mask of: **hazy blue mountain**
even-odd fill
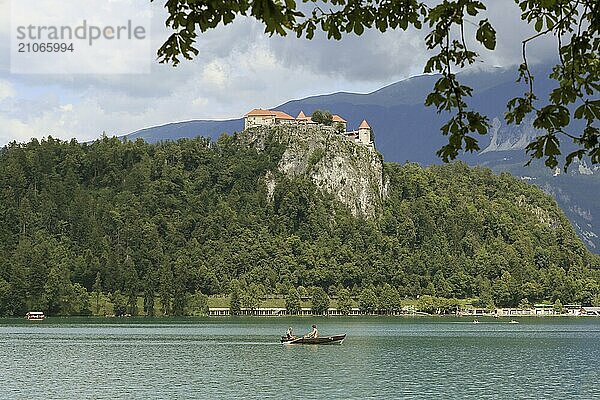
[[[153,143],[165,140],[175,140],[179,138],[191,138],[199,136],[211,137],[216,139],[221,133],[238,131],[243,129],[243,118],[238,119],[218,121],[206,120],[195,120],[180,122],[169,123],[164,125],[157,126],[141,129],[125,136],[130,140],[134,140],[138,138],[142,138],[148,142]]]
[[[515,82],[517,77],[516,69],[491,68],[460,73],[460,80],[475,89],[473,97],[469,101],[472,107],[488,116],[492,124],[489,135],[480,138],[481,152],[460,157],[468,163],[484,165],[498,172],[507,171],[543,188],[547,192],[553,194],[579,233],[591,250],[600,253],[600,201],[600,169],[589,168],[585,163],[573,165],[568,174],[556,174],[539,163],[529,167],[523,167],[527,160],[523,149],[538,133],[528,120],[519,126],[507,126],[503,117],[508,100],[522,94],[526,87]],[[401,81],[367,94],[347,93],[343,92],[290,101],[276,108],[295,116],[301,111],[310,114],[316,109],[325,109],[347,118],[350,130],[356,128],[363,119],[367,119],[375,134],[376,145],[387,161],[413,161],[425,165],[440,163],[435,153],[447,140],[440,133],[440,126],[448,119],[448,115],[437,114],[434,109],[424,107],[423,102],[438,77],[431,75],[422,75]],[[129,140],[139,137],[151,142],[203,135],[214,139],[224,132],[229,133],[243,129],[243,119],[224,121],[188,121],[147,128],[128,135]],[[536,70],[535,89],[540,98],[545,98],[552,87],[547,77],[549,70]],[[571,147],[568,143],[564,145],[565,153]]]
[[[434,152],[446,142],[439,129],[448,116],[436,114],[435,109],[423,107],[424,100],[438,76],[424,75],[404,80],[367,94],[346,93],[344,92],[310,97],[285,103],[276,108],[295,116],[301,111],[310,114],[316,109],[326,109],[341,115],[348,120],[350,128],[356,128],[361,121],[366,118],[375,132],[377,146],[388,161],[414,161],[424,164],[440,163]],[[476,89],[474,97],[470,102],[475,107],[498,121],[504,121],[502,117],[508,100],[520,94],[523,88],[515,85],[516,71],[499,68],[486,69],[461,74],[461,80]],[[199,120],[173,123],[143,129],[127,135],[130,140],[139,137],[151,142],[203,135],[215,139],[223,132],[229,133],[243,129],[243,119],[221,121]],[[539,92],[546,92],[548,84],[544,79],[537,83]],[[490,143],[490,136],[481,138],[481,146],[484,150]],[[511,127],[509,131],[518,136],[523,129]],[[500,122],[499,134],[502,135],[507,129],[504,123]],[[473,158],[467,155],[465,159]]]

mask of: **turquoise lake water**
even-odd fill
[[[41,323],[6,319],[0,321],[0,399],[357,399],[462,398],[600,399],[600,319],[537,318],[521,319],[519,324],[508,324],[508,320],[483,320],[478,325],[467,319],[427,318],[350,318],[310,319],[305,318],[241,319],[67,319],[50,318]],[[277,342],[289,325],[298,333],[307,332],[314,321],[322,335],[347,333],[348,337],[341,346],[284,346]]]

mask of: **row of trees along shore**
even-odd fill
[[[74,315],[100,311],[93,307],[111,303],[116,313],[175,315],[195,313],[210,299],[230,296],[237,283],[240,292],[259,296],[286,295],[301,287],[343,299],[347,290],[357,305],[372,288],[378,309],[395,308],[396,298],[412,299],[425,295],[438,298],[477,299],[480,304],[515,307],[525,301],[597,304],[600,287],[600,258],[587,250],[551,197],[507,174],[495,175],[485,168],[470,168],[462,163],[423,168],[414,164],[386,164],[384,171],[389,183],[389,195],[374,218],[355,217],[330,195],[320,192],[307,177],[288,177],[276,172],[284,147],[269,141],[262,152],[239,143],[235,136],[223,135],[215,144],[201,138],[154,144],[105,137],[89,144],[49,139],[11,144],[0,150],[0,316],[21,316],[29,310],[42,310],[51,315]],[[264,176],[271,170],[277,181],[272,200],[268,200]]]
[[[338,288],[333,295],[331,287],[329,293],[319,287],[306,288],[302,286],[285,290],[286,294],[274,294],[266,295],[263,288],[255,284],[245,287],[235,279],[231,285],[231,292],[228,296],[224,295],[210,297],[200,292],[192,294],[187,293],[176,299],[165,301],[156,297],[156,304],[147,304],[147,298],[139,296],[133,301],[120,291],[109,293],[102,292],[99,280],[95,283],[93,292],[89,294],[79,286],[74,286],[69,295],[59,299],[57,306],[67,315],[96,316],[148,316],[152,317],[168,315],[177,316],[206,316],[212,303],[213,307],[229,308],[231,315],[252,315],[262,308],[285,308],[287,315],[298,315],[302,308],[310,308],[313,315],[324,315],[329,308],[336,308],[342,315],[347,315],[356,307],[362,314],[395,315],[416,312],[432,314],[454,314],[459,311],[471,308],[484,308],[492,312],[496,307],[493,298],[501,299],[502,292],[494,292],[491,298],[460,299],[440,297],[428,294],[421,295],[416,299],[401,296],[399,291],[387,284],[377,288],[368,286],[357,293],[345,288]],[[560,313],[565,310],[561,299],[556,299],[553,305],[554,312]],[[530,309],[534,306],[525,298],[516,306],[520,309]],[[600,307],[600,296],[595,296],[592,300],[592,305]]]

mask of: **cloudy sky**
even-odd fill
[[[153,61],[149,74],[56,74],[52,75],[10,74],[10,0],[0,0],[0,146],[12,141],[26,141],[33,137],[41,138],[50,135],[61,138],[93,139],[105,132],[109,135],[121,135],[145,127],[176,121],[196,119],[223,119],[239,117],[253,107],[274,107],[288,100],[338,91],[369,92],[391,83],[421,73],[427,54],[424,49],[422,32],[367,32],[360,37],[351,36],[339,41],[329,41],[319,36],[310,41],[293,37],[267,37],[258,23],[247,18],[200,36],[197,47],[201,54],[193,61],[185,61],[176,68]],[[531,28],[520,21],[518,9],[512,0],[489,0],[487,16],[498,31],[498,47],[494,53],[481,50],[484,61],[481,66],[509,66],[520,62],[520,41],[531,34]],[[155,52],[169,33],[164,26],[166,14],[163,8],[164,1],[131,0],[152,11],[152,45]],[[532,59],[540,61],[552,56],[553,44],[548,41],[538,43],[531,53]],[[56,0],[56,9],[68,16],[70,11],[61,0]]]

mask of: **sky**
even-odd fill
[[[250,18],[240,18],[231,24],[200,35],[196,46],[201,53],[192,61],[185,60],[176,68],[151,60],[150,73],[134,74],[14,74],[10,72],[10,0],[0,0],[0,147],[12,141],[24,142],[34,137],[76,138],[80,141],[92,140],[105,133],[110,136],[126,134],[142,128],[176,121],[238,118],[253,108],[272,108],[289,100],[339,91],[366,93],[414,75],[421,74],[428,55],[424,45],[424,31],[365,32],[361,37],[349,36],[340,41],[328,40],[318,33],[313,40],[267,36],[259,23]],[[497,30],[498,48],[493,52],[474,46],[483,59],[476,67],[513,66],[520,62],[522,40],[532,34],[532,28],[520,20],[520,12],[513,0],[489,0],[485,15]],[[163,25],[167,15],[163,7],[165,1],[129,0],[149,9],[152,14],[151,46],[154,54],[170,33]],[[556,50],[552,39],[536,42],[530,53],[531,62],[541,62],[552,58]],[[60,0],[56,0],[57,11],[67,16],[70,11]]]

